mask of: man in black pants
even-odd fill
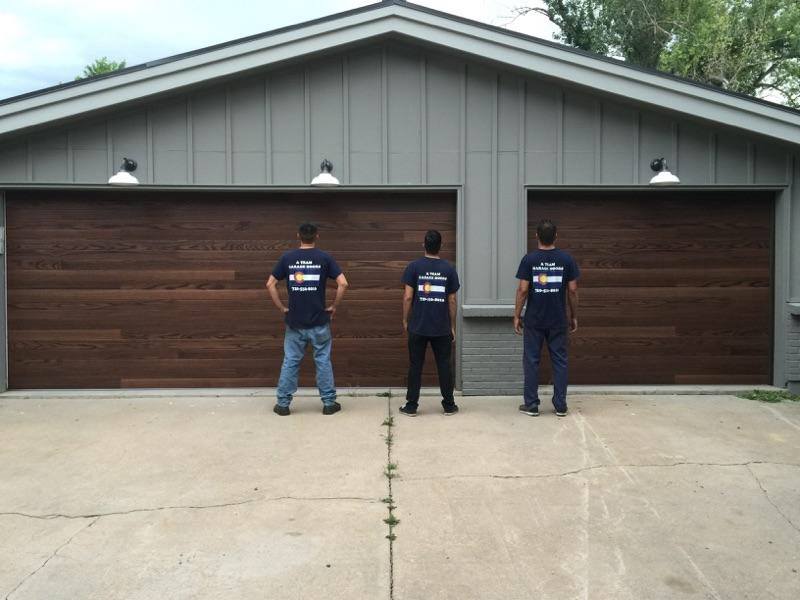
[[[403,326],[407,333],[410,364],[408,374],[407,402],[399,411],[406,415],[416,417],[421,385],[421,378],[427,344],[431,345],[435,356],[444,411],[444,415],[452,415],[459,411],[453,397],[454,383],[451,365],[452,343],[455,339],[456,293],[460,286],[456,270],[449,262],[440,258],[439,254],[442,242],[441,234],[433,229],[426,233],[424,242],[425,256],[412,262],[406,268],[402,280],[404,285],[403,308]]]

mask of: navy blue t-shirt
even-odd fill
[[[273,270],[272,275],[279,280],[287,279],[289,303],[285,321],[288,326],[294,329],[304,329],[326,325],[330,320],[329,315],[325,310],[325,295],[327,278],[336,279],[342,272],[335,260],[327,253],[315,248],[296,249],[283,254]]]
[[[455,293],[460,287],[458,276],[454,267],[447,260],[423,257],[412,262],[407,266],[402,278],[403,283],[412,287],[414,291],[411,316],[408,325],[409,332],[422,336],[431,337],[449,336],[451,332],[451,325],[449,313],[448,295]]]
[[[550,250],[536,250],[523,257],[516,275],[517,279],[530,281],[530,285],[524,321],[525,326],[544,329],[563,327],[567,326],[566,305],[566,295],[569,282],[579,278],[579,269],[571,255],[558,249]]]

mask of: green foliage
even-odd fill
[[[118,62],[114,61],[110,61],[107,57],[101,57],[85,67],[82,75],[76,76],[75,81],[88,78],[113,72],[125,68],[127,62],[124,60]]]
[[[559,27],[558,40],[581,49],[621,59],[640,66],[654,68],[737,92],[765,97],[800,108],[800,3],[796,0],[543,0],[544,7],[517,8],[514,13],[521,15],[533,12],[542,14]]]
[[[775,391],[765,390],[754,390],[738,396],[745,399],[769,403],[778,403],[783,401],[800,402],[800,395],[795,395],[786,390]]]

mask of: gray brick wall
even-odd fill
[[[786,366],[786,377],[789,382],[795,382],[793,388],[800,387],[800,318],[787,313],[787,343]]]
[[[462,349],[462,390],[465,395],[521,395],[523,382],[522,361],[522,338],[512,332],[511,318],[464,318]]]

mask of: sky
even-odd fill
[[[112,60],[126,60],[130,66],[351,9],[373,3],[373,0],[265,0],[261,2],[250,0],[132,0],[125,2],[114,0],[0,0],[0,99],[71,81],[97,58],[105,56]],[[551,40],[555,27],[544,17],[535,14],[513,20],[513,8],[538,4],[535,0],[416,0],[418,4]]]

